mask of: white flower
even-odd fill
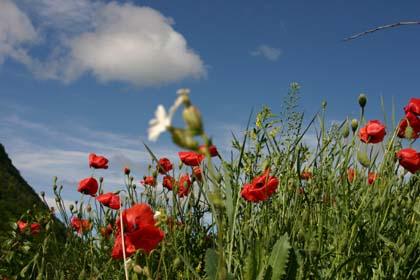
[[[167,130],[167,128],[171,126],[171,124],[172,118],[177,109],[182,103],[182,96],[179,96],[169,110],[168,114],[163,106],[164,105],[158,105],[158,106],[155,112],[155,118],[151,120],[150,120],[149,124],[148,135],[148,139],[151,141],[156,141],[161,133],[162,133]]]

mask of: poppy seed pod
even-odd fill
[[[356,119],[352,119],[351,123],[351,127],[354,134],[355,133],[358,127],[358,120]]]
[[[358,101],[361,108],[364,108],[365,107],[367,103],[367,99],[366,95],[362,93],[362,94],[359,95]]]
[[[198,135],[202,133],[203,129],[201,114],[196,106],[186,106],[183,112],[183,118],[189,130],[193,132],[194,135]]]

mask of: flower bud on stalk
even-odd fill
[[[183,118],[188,128],[192,133],[194,135],[198,135],[202,133],[203,132],[203,128],[201,114],[196,106],[186,106],[183,112]]]
[[[354,134],[355,133],[358,127],[358,120],[356,119],[352,119],[351,123],[351,127]]]
[[[347,120],[344,125],[343,129],[342,130],[342,135],[345,139],[346,138],[348,137],[350,132],[349,133],[349,129],[348,120]]]
[[[367,98],[365,94],[361,93],[363,94],[360,94],[358,100],[359,104],[362,109],[366,106],[367,102]]]
[[[367,154],[363,152],[359,151],[357,153],[357,159],[361,165],[367,168],[370,166],[370,161]]]
[[[181,147],[193,150],[196,150],[198,147],[198,142],[195,140],[193,138],[185,129],[176,128],[172,127],[169,127],[168,129],[172,136],[172,139],[174,143]]]

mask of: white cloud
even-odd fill
[[[12,2],[8,0],[0,0],[0,64],[3,63],[6,58],[10,57],[24,64],[28,64],[32,61],[28,55],[26,46],[37,41],[37,33],[29,18]]]
[[[130,3],[124,4],[113,2],[106,4],[99,1],[77,0],[19,0],[20,5],[33,17],[48,46],[50,55],[46,58],[41,59],[28,56],[27,51],[22,49],[11,57],[26,65],[38,78],[47,79],[55,79],[70,83],[86,73],[95,76],[100,82],[115,81],[126,82],[140,87],[160,85],[178,81],[187,78],[199,78],[206,75],[204,64],[199,55],[189,47],[183,35],[173,29],[174,19],[163,16],[160,12],[148,7],[141,7]],[[12,6],[18,16],[14,16],[12,22],[20,22],[20,29],[15,28],[8,31],[15,39],[11,46],[19,47],[23,43],[29,40],[34,40],[36,33],[28,17],[14,4],[8,0],[0,0],[3,5]],[[6,21],[11,21],[4,17],[0,8],[0,26]],[[2,51],[0,47],[0,64]],[[22,34],[21,29],[27,30]]]
[[[49,28],[69,32],[76,32],[85,30],[91,28],[91,24],[97,9],[104,5],[102,2],[94,0],[16,0],[21,7],[34,16],[35,19],[42,28]]]
[[[262,56],[271,61],[277,61],[280,56],[282,53],[281,49],[272,47],[267,45],[260,45],[255,49],[257,50],[252,51],[251,54],[253,56]]]

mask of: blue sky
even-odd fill
[[[343,38],[379,25],[419,18],[420,3],[416,1],[185,1],[155,0],[151,1],[26,0],[0,0],[0,140],[23,175],[36,189],[48,191],[52,176],[57,175],[61,178],[70,199],[74,199],[74,186],[79,179],[90,174],[86,166],[87,153],[91,151],[108,155],[115,166],[103,174],[109,178],[109,187],[113,188],[121,182],[120,169],[125,163],[133,167],[138,178],[144,174],[148,158],[140,141],[147,141],[147,126],[158,104],[171,105],[178,87],[191,88],[191,98],[201,109],[207,129],[218,146],[228,148],[230,131],[241,132],[252,107],[258,109],[265,104],[278,111],[289,84],[295,81],[300,83],[302,90],[301,109],[309,116],[315,112],[323,100],[328,100],[328,119],[337,120],[357,116],[358,110],[356,99],[361,91],[369,96],[368,118],[381,118],[380,95],[384,96],[389,113],[393,97],[399,118],[402,114],[401,109],[409,98],[420,96],[419,64],[420,26],[411,26],[380,32],[349,42],[342,42]],[[177,149],[170,143],[168,135],[163,135],[157,143],[149,143],[159,155],[168,155],[175,159]]]

